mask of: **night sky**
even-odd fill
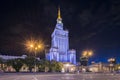
[[[61,10],[62,17],[64,25],[64,29],[68,29],[69,30],[70,48],[73,49],[73,48],[77,50],[77,60],[79,59],[79,55],[81,55],[81,52],[86,49],[91,49],[94,51],[94,55],[90,58],[91,62],[93,60],[97,62],[101,61],[103,62],[107,62],[107,59],[111,57],[115,57],[117,60],[117,62],[120,62],[120,0],[1,0],[0,3],[0,52],[1,54],[12,55],[20,55],[26,53],[24,49],[23,43],[26,38],[31,38],[29,37],[34,36],[36,38],[41,38],[45,43],[46,44],[50,45],[51,41],[51,33],[52,33],[54,29],[56,24],[57,14],[58,5],[60,6]]]

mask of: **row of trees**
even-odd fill
[[[14,68],[16,72],[19,72],[21,68],[25,65],[27,67],[28,67],[29,72],[32,72],[32,69],[35,68],[35,64],[36,66],[38,71],[41,72],[47,72],[48,71],[53,72],[57,72],[61,71],[61,70],[63,66],[63,64],[54,60],[50,61],[44,60],[39,60],[34,57],[26,57],[25,59],[21,59],[19,58],[5,61],[1,59],[0,58],[1,69],[4,71],[6,67],[11,66],[13,67],[11,68]]]

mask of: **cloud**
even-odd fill
[[[93,37],[94,36],[98,34],[94,32],[92,33],[91,33],[88,35],[83,36],[82,40],[88,40],[88,39]]]

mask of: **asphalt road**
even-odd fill
[[[56,73],[58,74],[52,73],[53,74],[47,73],[48,74],[42,73],[44,74],[40,73],[35,73],[37,74],[33,73],[0,73],[0,80],[120,80],[120,74],[105,73],[86,73],[72,74],[60,74]]]

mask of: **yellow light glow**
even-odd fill
[[[42,46],[40,45],[38,45],[38,48],[42,48]]]
[[[88,56],[92,56],[93,54],[92,50],[91,52],[90,50],[88,53]]]
[[[44,43],[40,40],[36,40],[32,38],[30,40],[26,40],[25,43],[26,50],[30,52],[39,52],[43,50],[44,48]]]
[[[83,55],[84,57],[87,56],[87,51],[83,51]]]
[[[71,68],[71,71],[74,71],[74,68]]]
[[[120,66],[118,66],[118,69],[120,69]]]
[[[33,48],[33,45],[31,43],[30,47]]]
[[[39,48],[35,47],[35,51],[36,50]]]
[[[89,57],[93,55],[93,51],[91,50],[85,50],[84,52],[83,50],[82,56],[85,57]]]

